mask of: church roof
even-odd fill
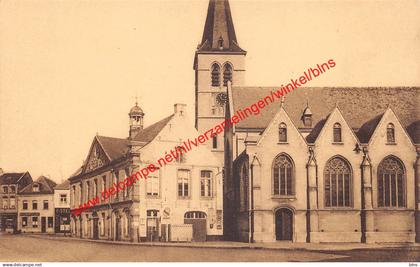
[[[50,194],[54,193],[54,188],[57,184],[55,182],[44,176],[40,176],[37,180],[31,183],[22,189],[19,193],[22,194]],[[33,186],[34,184],[38,184],[39,186],[39,191],[33,191]]]
[[[245,51],[239,47],[237,40],[232,18],[231,13],[230,6],[228,0],[210,0],[209,3],[205,25],[202,40],[196,52],[218,52],[216,51],[225,52],[236,52],[245,53]],[[219,49],[219,41],[221,38],[223,41],[223,49]]]
[[[120,138],[109,137],[103,136],[97,136],[97,139],[104,151],[111,161],[118,159],[125,155],[128,152],[129,148],[129,140]]]
[[[146,144],[152,141],[160,132],[167,124],[173,117],[175,115],[171,115],[149,126],[142,130],[134,137],[133,141],[136,141],[146,143]]]
[[[391,107],[415,143],[420,143],[419,124],[420,126],[420,108],[418,104],[420,101],[420,87],[365,87],[361,88],[337,87],[311,87],[307,88],[301,87],[285,95],[285,100],[284,107],[292,120],[297,127],[302,129],[307,127],[303,126],[302,115],[308,100],[311,108],[313,129],[307,137],[307,141],[311,143],[315,141],[328,116],[336,105],[338,106],[348,124],[354,129],[360,141],[363,143],[368,141],[381,116],[389,106]],[[232,102],[234,112],[249,106],[268,95],[278,87],[232,87]],[[255,129],[262,130],[266,128],[271,120],[278,111],[280,107],[280,101],[264,108],[259,115],[251,116],[239,122],[236,126],[237,129]]]

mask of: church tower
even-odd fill
[[[245,61],[246,51],[239,46],[236,36],[228,0],[209,0],[209,4],[207,14],[202,40],[198,46],[195,55],[194,63],[195,77],[195,126],[200,133],[204,133],[224,119],[224,112],[228,80],[235,86],[243,86],[245,82]],[[223,161],[223,136],[219,135],[209,142],[210,147],[217,155]]]
[[[129,138],[132,139],[136,136],[138,132],[140,132],[143,128],[143,121],[144,115],[145,115],[143,111],[138,105],[137,101],[136,100],[135,106],[131,108],[131,109],[128,115],[129,115]]]

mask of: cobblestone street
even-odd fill
[[[98,243],[72,239],[35,237],[22,235],[1,235],[0,240],[0,261],[23,262],[48,262],[53,261],[101,262],[105,261],[120,262],[168,262],[191,261],[241,261],[248,262],[256,261],[273,262],[296,261],[406,261],[411,262],[420,260],[420,247],[392,248],[362,249],[333,251],[323,250],[310,251],[303,249],[253,249],[245,248],[241,249],[225,248],[193,248],[146,246],[106,243]]]

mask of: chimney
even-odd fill
[[[180,116],[183,116],[185,114],[186,110],[186,104],[177,103],[175,104],[174,105],[174,114],[176,114]]]

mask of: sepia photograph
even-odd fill
[[[113,265],[209,263],[237,264],[242,262],[311,265],[322,262],[376,265],[386,263],[402,266],[417,267],[420,260],[420,0],[49,0],[0,0],[0,262],[3,266],[57,266],[76,263],[88,266]]]

